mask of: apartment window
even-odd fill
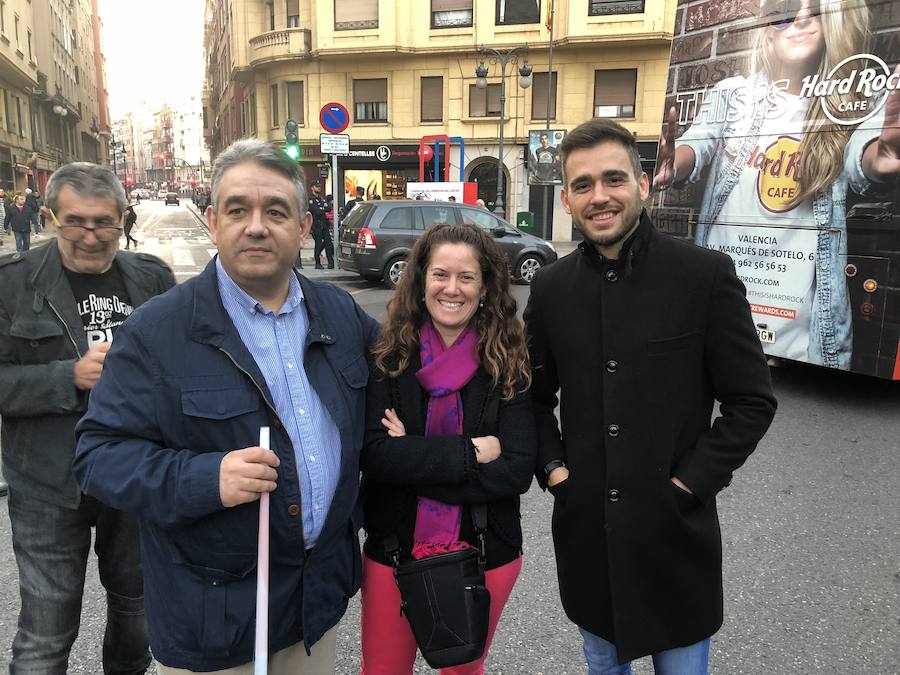
[[[431,0],[431,28],[470,27],[473,25],[473,0]]]
[[[304,114],[303,87],[304,85],[302,81],[286,83],[287,94],[287,113],[288,117],[293,118],[301,127],[304,123]]]
[[[421,77],[421,122],[440,122],[443,118],[443,77],[438,76],[436,77]]]
[[[10,96],[8,92],[4,91],[3,93],[4,105],[5,113],[6,125],[7,130],[11,132],[14,131],[13,125],[13,121],[11,116],[10,101]]]
[[[355,122],[387,122],[387,79],[354,80],[354,108]]]
[[[521,24],[540,23],[540,10],[541,0],[496,0],[496,25],[512,25]]]
[[[270,104],[272,127],[278,127],[280,123],[278,101],[278,84],[274,84],[270,86]]]
[[[24,138],[25,134],[24,120],[23,113],[23,103],[20,97],[16,97],[16,103],[18,126],[18,132],[20,136]]]
[[[251,134],[255,136],[257,133],[257,105],[256,94],[255,92],[250,95],[249,102],[249,113],[251,128]]]
[[[484,117],[499,116],[500,112],[500,84],[489,84],[485,89],[481,89],[474,85],[469,85],[469,117]]]
[[[548,119],[547,111],[549,102],[549,119],[556,119],[557,78],[559,77],[555,71],[550,78],[547,73],[533,73],[531,118],[535,120],[540,119]]]
[[[335,30],[369,29],[378,27],[378,0],[334,0]]]
[[[19,48],[19,26],[20,20],[17,14],[14,19],[15,40],[17,49]]]
[[[270,0],[268,4],[269,14],[269,30],[274,32],[275,28],[275,12],[274,1]]]
[[[34,61],[32,47],[32,32],[28,29],[27,36],[27,45],[29,61],[33,63]]]
[[[635,117],[635,105],[637,69],[622,69],[620,70],[595,70],[594,105],[593,116],[613,118],[618,117]]]
[[[644,0],[589,0],[588,16],[600,16],[620,14],[644,13]]]
[[[287,28],[299,28],[299,16],[300,12],[299,7],[299,0],[286,0]]]
[[[5,0],[0,0],[0,33],[5,34],[6,30],[5,21],[5,14],[6,4]]]

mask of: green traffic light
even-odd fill
[[[294,145],[290,145],[285,147],[285,152],[291,159],[296,160],[300,157],[300,151],[298,146]]]

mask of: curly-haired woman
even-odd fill
[[[400,598],[384,543],[394,535],[399,543],[401,561],[478,544],[470,510],[473,505],[487,505],[486,583],[491,599],[487,645],[480,660],[440,671],[455,674],[482,673],[492,636],[522,566],[519,496],[529,488],[536,457],[536,443],[530,397],[529,365],[522,324],[517,317],[505,260],[491,236],[474,226],[443,224],[430,228],[414,245],[395,295],[390,302],[383,332],[373,351],[374,376],[370,380],[367,402],[367,427],[362,459],[366,540],[362,584],[362,672],[368,675],[411,673],[417,648],[410,628],[400,612]]]

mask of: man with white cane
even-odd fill
[[[314,675],[334,672],[336,628],[360,582],[357,499],[359,452],[363,435],[367,349],[379,327],[342,289],[305,279],[292,266],[311,226],[302,174],[281,149],[257,140],[238,141],[218,156],[212,178],[212,203],[206,214],[219,253],[203,272],[135,312],[117,334],[87,412],[76,430],[78,441],[74,470],[85,492],[110,505],[139,516],[150,644],[161,674],[207,672],[249,675],[262,672]],[[260,620],[267,630],[256,651],[254,633]],[[256,612],[257,582],[267,611]],[[260,438],[260,427],[270,427],[271,439]]]

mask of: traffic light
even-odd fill
[[[288,118],[285,124],[285,152],[292,160],[296,160],[300,157],[300,152],[298,134],[298,124],[296,120],[292,118]]]

